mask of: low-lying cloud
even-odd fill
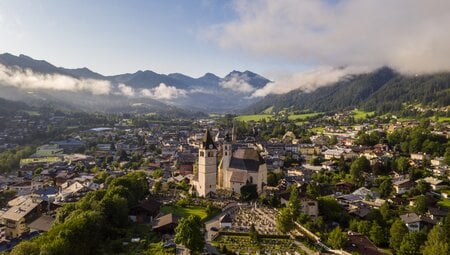
[[[450,71],[450,33],[448,32],[450,1],[446,0],[422,1],[418,0],[345,0],[331,1],[325,0],[309,1],[287,0],[244,0],[232,2],[237,15],[236,19],[210,27],[205,33],[222,47],[234,51],[239,50],[243,53],[256,58],[270,58],[304,66],[311,66],[315,70],[282,77],[264,88],[253,92],[253,96],[261,96],[270,93],[284,93],[297,88],[308,90],[336,81],[362,66],[373,70],[382,66],[389,66],[404,74],[411,75]],[[348,67],[343,69],[335,67]]]
[[[315,90],[320,87],[326,86],[344,79],[348,78],[353,75],[369,72],[372,68],[357,67],[359,68],[351,67],[342,68],[326,67],[321,67],[313,70],[287,75],[282,75],[274,82],[269,83],[264,87],[253,92],[251,97],[263,97],[269,94],[282,94],[293,90],[300,89],[305,92],[310,92]]]
[[[124,84],[119,84],[118,86],[118,90],[119,90],[121,94],[129,97],[133,97],[135,94],[135,90],[131,87]]]
[[[0,64],[0,86],[11,86],[28,90],[42,90],[40,89],[49,90],[63,91],[82,92],[88,92],[97,95],[103,95],[111,93],[112,86],[110,81],[90,79],[77,79],[66,75],[56,74],[43,74],[34,72],[29,69],[11,68]]]
[[[162,83],[157,87],[149,89],[142,89],[140,92],[141,95],[147,97],[154,98],[152,99],[157,99],[172,100],[177,98],[186,96],[188,92],[186,90],[180,89],[177,88],[173,86],[169,86],[163,83]]]
[[[233,74],[225,80],[223,80],[218,84],[223,88],[228,89],[239,92],[245,93],[249,93],[255,91],[254,87],[248,83],[246,79],[236,74]]]

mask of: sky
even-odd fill
[[[371,71],[382,66],[389,66],[404,74],[418,74],[450,71],[450,0],[281,0],[238,0],[234,1],[216,0],[154,0],[150,1],[82,0],[1,0],[0,5],[0,51],[15,54],[24,54],[37,59],[44,59],[56,65],[70,68],[87,67],[104,75],[108,75],[147,70],[165,74],[177,72],[198,77],[209,71],[222,77],[233,70],[250,70],[275,81],[261,90],[254,91],[253,96],[262,96],[272,93],[283,93],[298,88],[311,90],[338,80],[348,75]]]

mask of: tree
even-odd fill
[[[352,162],[350,169],[351,178],[353,182],[357,184],[362,185],[363,181],[362,172],[365,171],[369,171],[370,169],[370,161],[365,157],[363,156],[359,158]]]
[[[251,239],[253,243],[258,243],[259,239],[259,235],[253,223],[252,223],[250,227],[249,232],[250,239]]]
[[[395,162],[396,169],[401,173],[407,173],[409,169],[409,159],[405,157],[400,157],[396,159]]]
[[[40,250],[39,245],[30,241],[22,241],[11,251],[10,255],[38,255],[40,254]]]
[[[296,186],[292,186],[290,195],[288,203],[288,209],[289,207],[291,211],[294,219],[296,219],[297,218],[299,214],[301,209],[300,206],[301,206],[299,202],[299,194],[298,190]]]
[[[450,254],[450,249],[448,244],[448,240],[444,229],[443,226],[438,224],[439,225],[435,225],[428,235],[427,241],[426,241],[422,251],[424,255],[445,255]]]
[[[385,243],[385,235],[384,231],[382,227],[377,224],[379,223],[373,222],[372,226],[369,233],[370,235],[370,239],[378,246],[384,243]]]
[[[347,235],[343,232],[342,231],[340,227],[339,226],[335,228],[329,233],[328,240],[328,244],[332,246],[335,249],[341,249],[345,243],[347,239]]]
[[[408,233],[408,230],[404,223],[400,220],[396,220],[392,225],[390,229],[390,237],[389,241],[390,245],[391,248],[398,252],[404,236]]]
[[[276,218],[276,225],[277,229],[283,233],[286,233],[290,231],[293,227],[293,215],[290,209],[291,208],[281,208]]]
[[[427,198],[425,196],[421,195],[422,196],[417,197],[415,201],[414,202],[414,209],[413,207],[414,212],[419,213],[417,214],[422,214],[426,212],[427,210]]]
[[[380,184],[379,189],[380,196],[383,198],[387,198],[392,192],[393,190],[392,183],[390,179],[386,179]]]
[[[257,185],[255,184],[249,184],[249,183],[241,187],[240,191],[241,193],[241,199],[245,201],[250,201],[258,198],[257,187]]]
[[[397,253],[399,255],[421,255],[420,248],[423,243],[425,239],[425,235],[421,232],[416,231],[412,231],[410,232],[409,232],[404,236],[399,249]]]
[[[444,156],[444,161],[446,165],[450,165],[450,146],[447,146]]]
[[[308,182],[306,189],[306,193],[308,197],[313,199],[317,198],[320,194],[320,189],[318,184],[314,182],[310,182],[309,184]]]
[[[202,225],[200,217],[196,215],[190,215],[189,217],[180,219],[178,225],[175,229],[175,243],[179,244],[183,244],[186,248],[190,250],[191,254],[195,254],[201,252],[205,245],[204,237],[201,231]]]

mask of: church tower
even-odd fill
[[[227,181],[229,177],[228,174],[228,170],[230,163],[232,155],[232,143],[231,141],[232,139],[229,133],[227,132],[223,143],[222,146],[222,159],[219,165],[218,174],[219,172],[218,179],[218,186],[221,188],[228,188],[228,185],[226,185]]]
[[[214,193],[216,192],[217,175],[217,149],[210,134],[209,130],[207,130],[201,144],[199,149],[198,168],[198,180],[196,188],[198,195],[204,197],[208,196],[211,192]]]

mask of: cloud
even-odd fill
[[[97,95],[109,94],[112,87],[110,81],[90,79],[77,79],[69,76],[57,74],[46,74],[36,73],[29,69],[9,68],[0,64],[0,85],[5,86],[13,86],[21,89],[36,90],[43,89],[48,90],[65,91],[80,92],[82,91],[91,93]]]
[[[124,84],[119,84],[118,86],[118,90],[119,90],[121,94],[126,96],[131,97],[135,95],[135,92],[133,88]]]
[[[372,68],[362,67],[347,67],[343,68],[325,67],[320,67],[313,70],[287,75],[283,75],[279,76],[276,82],[269,83],[264,87],[253,92],[251,97],[263,97],[269,94],[283,94],[296,89],[300,89],[306,92],[314,91],[317,88],[331,84],[350,77],[351,75],[369,72]]]
[[[161,99],[170,100],[175,99],[179,97],[183,97],[187,95],[187,91],[182,89],[177,89],[177,88],[173,86],[169,86],[163,83],[162,82],[159,86],[151,89],[143,89],[141,90],[141,94],[146,97],[149,97],[155,99]]]
[[[450,33],[448,32],[450,1],[444,0],[425,1],[417,0],[365,0],[319,1],[277,0],[241,0],[233,4],[238,19],[222,24],[216,24],[209,31],[220,46],[230,49],[240,49],[245,52],[258,57],[281,59],[298,64],[306,64],[314,66],[362,66],[375,68],[387,65],[403,73],[410,74],[430,73],[450,70]]]
[[[255,88],[251,85],[249,84],[245,78],[246,77],[242,77],[237,74],[231,74],[226,80],[222,80],[219,84],[222,88],[224,88],[239,92],[245,93],[249,93],[255,91]]]

